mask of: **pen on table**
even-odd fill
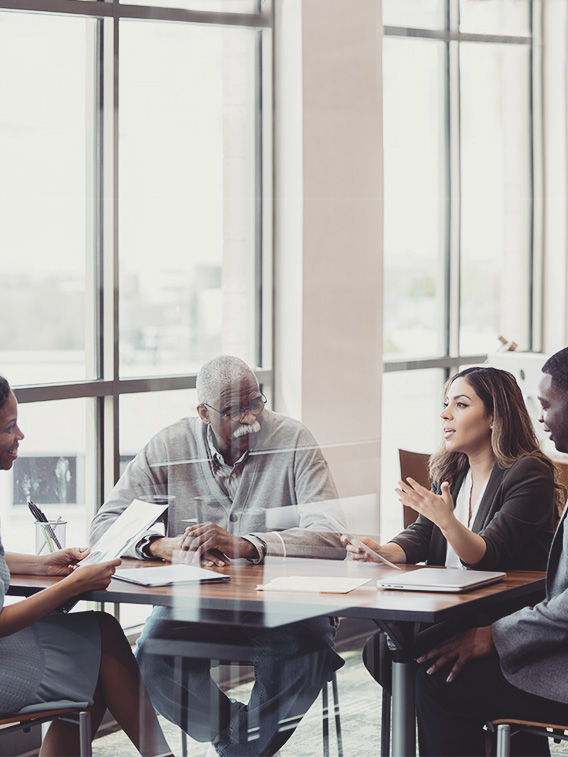
[[[49,538],[48,546],[51,546],[51,551],[53,551],[52,542],[58,549],[62,548],[60,543],[52,528],[49,524],[47,518],[41,509],[28,496],[27,501],[28,506],[34,517],[38,522],[47,524],[43,528]]]

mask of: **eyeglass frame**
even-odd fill
[[[256,412],[251,409],[250,406],[243,409],[242,406],[235,405],[234,408],[240,407],[240,413],[238,417],[232,417],[232,410],[225,411],[221,411],[207,403],[203,403],[204,406],[215,411],[224,417],[228,418],[234,422],[241,421],[244,415],[248,412],[252,413],[256,417],[261,414],[268,401],[265,395],[261,391],[261,396],[253,399],[253,401],[260,400],[262,401],[262,407]]]

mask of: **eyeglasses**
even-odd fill
[[[246,408],[239,405],[232,405],[225,410],[221,411],[206,403],[204,403],[206,407],[213,410],[222,416],[230,418],[233,421],[241,421],[244,416],[249,412],[256,416],[258,416],[262,411],[268,399],[262,394],[262,395],[251,400]]]

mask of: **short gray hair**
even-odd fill
[[[230,385],[237,387],[244,382],[252,380],[258,383],[254,373],[248,365],[238,357],[227,355],[222,355],[212,359],[205,363],[199,372],[196,381],[197,398],[199,404],[215,403],[219,398],[223,389]]]

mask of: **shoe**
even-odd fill
[[[205,757],[218,757],[218,752],[214,744],[212,743],[211,743],[206,753]]]

